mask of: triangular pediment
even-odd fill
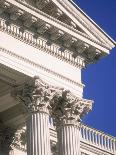
[[[59,1],[51,0],[37,0],[36,3],[37,8],[38,8],[42,11],[50,16],[51,16],[67,25],[76,30],[88,36],[90,35],[92,37],[89,33],[87,34],[85,29],[83,29],[81,24],[80,23],[76,23],[76,22],[71,16],[71,15],[66,8],[65,9]]]
[[[19,32],[17,34],[22,36],[26,36],[26,40],[30,42],[30,41],[34,40],[38,43],[39,38],[43,39],[45,44],[42,43],[42,49],[44,46],[47,47],[50,51],[54,47],[58,50],[56,50],[63,59],[65,56],[66,62],[68,57],[70,60],[75,62],[78,56],[84,59],[87,64],[95,62],[100,58],[104,56],[109,53],[109,52],[116,44],[110,37],[83,12],[73,1],[69,0],[25,0],[21,1],[17,0],[5,0],[0,3],[2,7],[1,11],[1,15],[4,19],[4,23],[3,30],[7,27],[9,34],[9,26],[14,25],[16,26]],[[10,29],[10,33],[14,34],[14,28]],[[31,37],[27,37],[28,33]],[[71,60],[69,56],[69,55],[71,55]],[[56,56],[56,53],[53,54]],[[67,57],[67,53],[69,54],[68,56]]]
[[[78,31],[87,37],[91,39],[99,42],[110,48],[114,47],[115,42],[102,30],[101,30],[99,26],[94,23],[81,9],[77,6],[76,5],[73,1],[69,0],[36,0],[36,7],[42,11],[50,16],[51,16],[69,26],[77,31]]]
[[[42,1],[44,2],[40,1],[37,1],[36,4],[37,7],[44,12],[49,15],[66,24],[70,26],[75,29],[76,29],[81,32],[85,33],[80,26],[73,21],[70,16],[67,15],[66,10],[64,10],[64,8],[59,6],[58,7],[56,2],[51,0],[52,1],[47,0],[49,1]]]

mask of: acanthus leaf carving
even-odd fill
[[[49,113],[51,108],[50,103],[51,98],[52,100],[52,94],[56,91],[47,84],[42,81],[39,77],[35,77],[33,81],[29,83],[30,82],[25,83],[23,87],[19,88],[18,87],[14,89],[13,93],[12,94],[14,95],[11,95],[19,99],[27,109],[29,112],[33,113],[41,111],[44,112]]]
[[[44,112],[49,113],[55,118],[56,122],[65,122],[76,124],[76,122],[80,122],[82,117],[92,109],[92,103],[93,101],[80,98],[72,94],[69,90],[65,90],[64,88],[60,88],[52,86],[42,81],[39,77],[35,77],[32,83],[25,83],[25,84],[22,89],[16,90],[15,91],[15,96],[19,98],[20,100],[31,113],[39,112],[40,111]]]
[[[58,127],[60,122],[60,124],[73,124],[77,125],[81,120],[82,117],[89,112],[92,108],[92,102],[94,101],[82,99],[77,97],[71,93],[72,92],[66,90],[62,90],[62,91],[56,93],[52,99],[51,102],[52,110],[52,114],[53,118],[55,118],[57,124],[58,122]]]

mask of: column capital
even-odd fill
[[[71,91],[65,90],[63,90],[55,93],[53,97],[51,102],[52,110],[52,114],[56,121],[57,124],[58,122],[58,126],[61,125],[71,124],[75,125],[79,125],[79,121],[80,122],[82,117],[86,114],[92,109],[92,105],[93,101],[92,100],[88,100],[77,97],[70,92]]]
[[[28,111],[29,112],[34,113],[38,112],[42,112],[49,113],[51,109],[50,102],[52,98],[53,95],[52,95],[55,90],[48,84],[44,82],[38,77],[33,77],[35,78],[31,81],[29,81],[20,86],[15,87],[13,91],[12,92],[12,96],[19,100],[24,105]]]

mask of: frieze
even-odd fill
[[[5,32],[18,39],[38,49],[40,49],[44,52],[48,53],[54,56],[59,59],[79,68],[84,68],[85,66],[85,64],[84,59],[77,55],[76,59],[75,57],[74,59],[73,54],[71,51],[67,50],[64,47],[64,52],[61,52],[61,48],[57,45],[53,44],[50,46],[47,45],[47,40],[46,40],[42,38],[37,36],[37,38],[35,38],[35,35],[31,33],[25,31],[25,33],[23,27],[22,29],[16,26],[17,25],[12,25],[8,26],[5,22],[5,21],[1,19],[0,24],[0,30]],[[48,25],[47,25],[45,29],[44,28],[43,24],[39,29],[39,33],[41,33],[47,29]],[[59,35],[60,36],[63,34],[60,30],[59,33],[56,37],[58,38],[57,36]],[[51,36],[51,39],[54,40],[55,36],[52,32],[53,36]]]
[[[36,63],[35,63],[32,61],[23,57],[16,54],[12,52],[1,47],[0,46],[0,51],[3,52],[7,53],[7,54],[12,56],[18,59],[30,64],[35,67],[38,67],[46,72],[50,73],[59,78],[67,81],[68,82],[78,86],[82,88],[85,86],[81,83],[79,83],[68,78],[53,71],[49,69],[48,69],[45,67]],[[5,68],[4,67],[3,70],[4,72],[4,68],[6,72],[6,69],[9,73],[11,71]]]

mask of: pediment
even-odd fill
[[[36,7],[42,11],[50,16],[51,16],[69,26],[77,31],[78,31],[87,37],[99,42],[110,48],[114,47],[115,42],[102,30],[101,30],[99,26],[90,19],[81,9],[77,6],[76,5],[72,0],[35,0],[35,3]]]
[[[15,25],[18,30],[15,33],[13,27],[10,31],[12,35],[16,33],[19,31],[21,36],[25,36],[25,40],[29,42],[35,40],[38,45],[38,41],[41,37],[45,42],[45,47],[52,49],[52,45],[59,51],[58,53],[62,59],[66,58],[66,62],[67,61],[67,54],[61,54],[64,53],[70,53],[71,59],[69,56],[68,58],[71,61],[75,62],[78,56],[83,58],[86,64],[96,62],[100,58],[104,56],[109,53],[109,52],[116,44],[104,31],[100,29],[100,27],[93,22],[83,11],[70,0],[6,0],[0,2],[1,5],[0,10],[1,15],[4,19],[3,23],[4,23],[2,28],[6,31],[6,26],[9,34],[9,25]],[[26,36],[30,35],[31,37]],[[43,49],[43,44],[42,47]]]
[[[82,28],[78,26],[79,25],[75,23],[70,17],[71,16],[68,16],[64,9],[64,8],[61,7],[56,5],[55,1],[46,0],[46,1],[37,0],[36,3],[37,8],[38,8],[47,14],[66,24],[70,26],[75,29],[76,29],[81,32],[85,33]]]

